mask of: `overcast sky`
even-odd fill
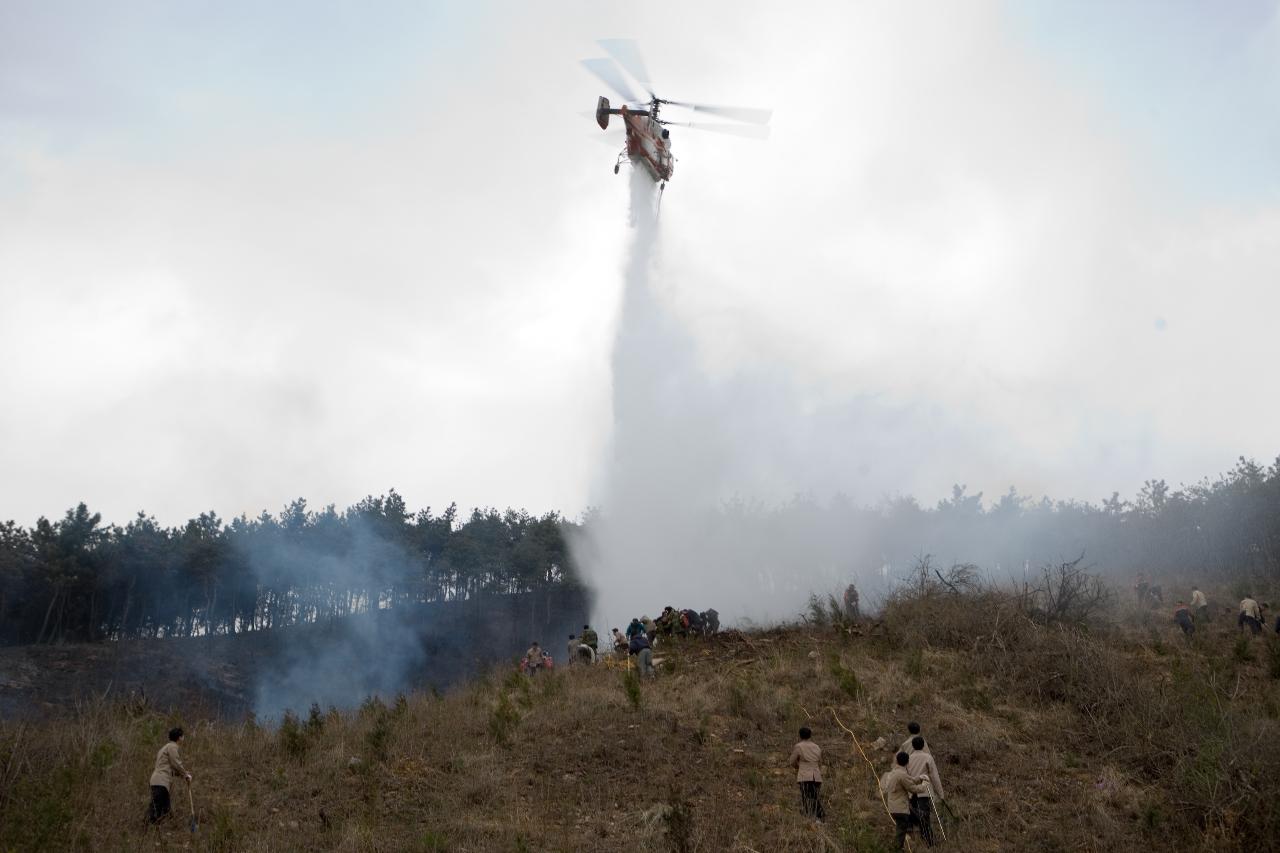
[[[603,37],[637,38],[663,97],[774,108],[772,139],[763,143],[673,129],[676,172],[662,204],[660,298],[689,335],[706,382],[796,425],[783,466],[725,487],[774,501],[800,490],[865,499],[906,491],[932,503],[958,481],[971,489],[1096,500],[1158,476],[1180,484],[1227,469],[1239,454],[1272,461],[1280,451],[1280,335],[1280,15],[1275,2],[902,3],[107,3],[0,0],[0,516],[27,524],[83,501],[120,523],[142,508],[173,524],[209,508],[225,516],[278,509],[295,496],[342,506],[394,486],[414,505],[505,505],[578,514],[597,497],[612,424],[610,361],[629,240],[626,177],[611,174],[616,149],[585,115],[605,89],[578,65]]]

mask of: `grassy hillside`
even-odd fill
[[[94,704],[61,721],[0,727],[0,850],[109,850],[730,851],[889,850],[893,832],[873,787],[911,718],[924,724],[955,815],[946,826],[957,850],[1260,850],[1280,847],[1280,644],[1274,634],[1243,640],[1224,616],[1188,644],[1161,610],[1114,602],[1100,610],[1071,603],[1058,613],[1043,600],[960,583],[953,588],[925,579],[891,599],[880,622],[845,625],[820,606],[799,626],[667,644],[658,650],[660,677],[650,684],[611,664],[530,678],[499,671],[442,695],[418,694],[344,713],[315,709],[278,727],[191,719],[142,707]],[[199,831],[187,831],[185,789],[174,786],[180,817],[158,832],[142,828],[151,762],[172,723],[188,727],[182,754],[194,772]],[[799,726],[808,724],[825,753],[827,824],[803,820],[787,757]],[[1221,601],[1237,598],[1234,590],[1209,591]]]

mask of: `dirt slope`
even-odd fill
[[[317,711],[278,728],[184,718],[106,702],[59,722],[0,727],[0,850],[122,849],[422,851],[782,851],[887,850],[893,833],[873,786],[912,718],[923,723],[948,792],[950,850],[1272,850],[1277,807],[1263,770],[1276,754],[1280,667],[1268,670],[1276,638],[1263,636],[1237,647],[1234,626],[1220,622],[1188,645],[1160,612],[1120,612],[1121,627],[1086,630],[1028,624],[1009,636],[997,628],[981,643],[926,641],[889,617],[880,629],[807,626],[668,643],[658,651],[660,678],[643,684],[613,662],[527,678],[504,670],[441,694],[421,693],[347,713]],[[150,835],[141,828],[150,765],[166,728],[177,721],[189,727],[182,753],[194,771],[199,831],[192,837],[184,819]],[[827,823],[819,826],[799,816],[797,790],[785,762],[799,726],[806,723],[825,752]],[[1130,730],[1129,713],[1154,723]]]

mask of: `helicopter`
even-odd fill
[[[625,144],[614,165],[614,174],[618,173],[624,160],[642,166],[662,191],[673,174],[675,159],[671,152],[670,125],[759,139],[767,138],[772,110],[698,104],[661,98],[650,87],[648,73],[635,42],[624,39],[607,39],[597,43],[611,56],[582,60],[582,64],[622,98],[623,103],[616,109],[604,95],[598,98],[595,113],[596,122],[603,131],[608,129],[611,115],[621,115],[626,135]],[[660,117],[660,111],[666,105],[733,120],[742,124],[704,123],[666,120]],[[649,96],[647,101],[637,98],[623,74],[624,70]]]

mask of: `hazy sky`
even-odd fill
[[[597,495],[612,422],[610,359],[628,243],[626,182],[587,112],[604,89],[578,65],[603,37],[636,37],[662,96],[774,108],[773,137],[764,143],[673,129],[676,172],[662,205],[661,298],[686,331],[719,402],[741,400],[745,430],[769,409],[776,464],[723,485],[768,499],[843,491],[863,500],[905,491],[932,502],[951,486],[1097,500],[1115,489],[1131,495],[1148,476],[1183,482],[1228,468],[1240,453],[1271,461],[1277,453],[1280,280],[1280,15],[1275,2],[885,3],[102,3],[0,1],[0,515],[27,524],[84,500],[115,522],[142,508],[173,524],[207,508],[226,516],[280,507],[295,496],[343,505],[394,486],[414,505],[491,504],[578,513]]]

